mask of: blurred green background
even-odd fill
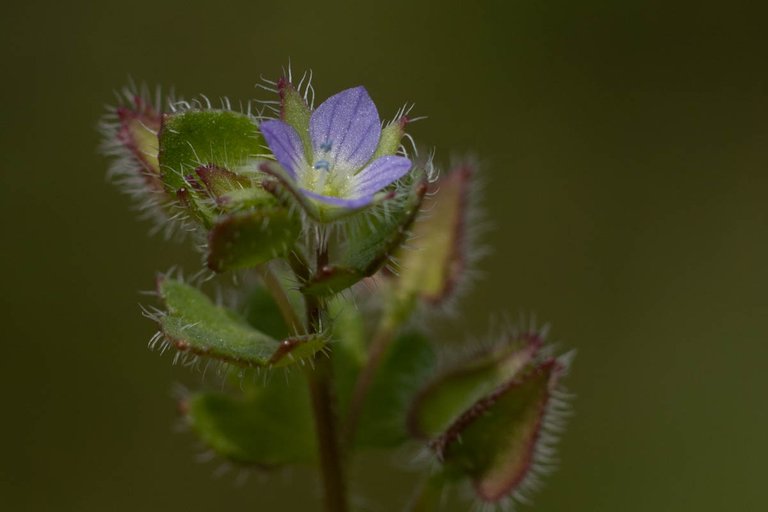
[[[488,183],[485,207],[496,228],[486,239],[494,251],[481,268],[487,277],[464,301],[464,315],[439,329],[455,338],[486,331],[489,313],[534,312],[553,323],[553,337],[579,352],[568,386],[577,393],[574,417],[561,443],[561,465],[535,500],[535,511],[764,511],[768,421],[766,407],[768,212],[765,201],[768,184],[768,43],[765,11],[758,2],[540,1],[313,3],[238,1],[27,2],[4,5],[0,28],[3,76],[0,193],[2,310],[0,502],[5,510],[133,511],[138,510],[316,510],[317,486],[311,471],[294,471],[267,481],[255,475],[238,487],[232,474],[214,479],[215,464],[197,462],[194,438],[174,431],[173,382],[195,385],[198,378],[145,349],[154,326],[140,315],[141,291],[152,287],[154,273],[180,261],[189,272],[199,267],[191,248],[147,236],[149,225],[135,221],[130,201],[104,179],[106,160],[97,154],[96,121],[129,75],[152,84],[175,85],[179,93],[251,99],[260,74],[276,78],[290,57],[295,69],[313,68],[320,99],[350,85],[366,84],[383,114],[391,116],[406,99],[429,119],[411,127],[419,143],[436,147],[440,161],[471,150],[483,159]],[[355,485],[372,511],[396,510],[413,478],[380,459],[355,470]]]

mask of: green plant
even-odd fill
[[[326,511],[348,511],[346,460],[369,448],[426,450],[431,454],[423,469],[425,475],[407,509],[414,511],[437,510],[445,489],[469,481],[480,507],[508,506],[535,487],[538,473],[549,463],[564,398],[558,386],[571,358],[555,355],[536,326],[505,327],[486,342],[460,345],[433,340],[424,326],[437,317],[446,322],[471,279],[481,252],[475,247],[482,220],[478,213],[477,165],[471,160],[458,161],[439,177],[431,158],[420,158],[406,130],[412,121],[405,107],[385,125],[364,87],[339,92],[314,109],[314,89],[304,78],[295,86],[289,75],[263,86],[279,99],[263,102],[264,109],[233,109],[226,99],[216,108],[204,97],[191,101],[151,98],[146,92],[129,88],[102,122],[105,152],[116,157],[111,172],[119,185],[138,198],[142,209],[162,230],[190,234],[204,253],[207,271],[188,281],[171,272],[157,277],[158,306],[146,309],[159,328],[149,346],[177,352],[174,361],[205,370],[213,363],[232,389],[187,394],[180,405],[187,423],[220,457],[265,470],[292,464],[318,464],[324,482]],[[200,289],[218,283],[221,299],[214,301]],[[234,282],[211,277],[220,274],[235,276]]]

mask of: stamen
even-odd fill
[[[328,141],[325,141],[327,142],[321,144],[320,147],[320,148],[322,151],[327,153],[328,152],[332,149],[332,142]]]
[[[328,161],[324,160],[319,160],[314,164],[313,168],[317,170],[322,169],[329,171],[330,169],[330,165]]]

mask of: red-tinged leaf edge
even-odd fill
[[[427,440],[434,438],[426,431],[420,417],[425,403],[434,392],[439,392],[440,386],[451,380],[476,375],[480,372],[487,372],[488,378],[482,385],[478,380],[472,394],[476,397],[466,396],[465,403],[472,403],[486,394],[481,389],[495,388],[519,375],[538,355],[545,342],[545,333],[532,329],[521,333],[513,332],[505,334],[500,340],[473,352],[462,356],[459,360],[446,363],[415,397],[407,414],[407,424],[409,432],[416,438]],[[457,408],[454,422],[463,409]]]
[[[198,356],[211,358],[243,367],[250,368],[270,367],[275,368],[291,365],[312,357],[318,352],[325,349],[326,339],[321,335],[313,335],[291,336],[279,341],[249,326],[246,321],[232,312],[214,304],[200,290],[161,274],[156,277],[156,286],[158,295],[165,305],[167,311],[148,314],[148,316],[158,324],[159,330],[150,342],[150,348],[154,349],[159,343],[163,352],[172,347],[179,351],[174,362],[180,359],[185,365],[194,363]],[[216,317],[216,322],[229,322],[238,329],[242,337],[232,338],[233,343],[227,343],[215,326],[205,334],[205,338],[194,339],[180,334],[191,332],[206,316],[209,311]],[[172,285],[178,290],[182,290],[188,302],[191,298],[198,310],[206,312],[189,318],[189,306],[179,309],[180,301],[170,303],[166,284]],[[234,346],[247,338],[252,344],[245,348]],[[249,354],[249,356],[241,356],[237,354]]]
[[[134,104],[132,107],[122,106],[117,107],[116,112],[120,123],[120,127],[117,137],[133,155],[136,160],[142,167],[144,171],[142,175],[149,186],[156,190],[163,190],[162,183],[159,176],[159,168],[153,166],[144,152],[140,151],[138,142],[130,126],[130,122],[137,122],[144,126],[147,130],[156,132],[160,130],[161,115],[153,109],[151,105],[137,94],[133,99]]]
[[[437,181],[431,182],[424,203],[424,214],[416,219],[413,228],[415,249],[402,251],[398,256],[400,263],[400,271],[397,277],[384,273],[394,280],[397,288],[398,300],[406,312],[420,303],[426,310],[451,312],[475,275],[476,264],[485,253],[482,247],[477,247],[478,236],[484,229],[482,210],[478,202],[480,187],[477,162],[470,158],[466,158],[454,164]]]
[[[556,359],[552,358],[542,363],[523,376],[511,380],[486,397],[480,400],[463,414],[438,438],[429,445],[437,457],[451,473],[468,476],[479,499],[488,503],[500,503],[510,499],[520,498],[535,485],[536,473],[545,462],[542,445],[552,444],[553,440],[545,439],[547,423],[557,411],[552,412],[552,402],[560,377],[565,373],[567,366],[566,358]],[[529,427],[530,433],[524,441],[524,453],[519,455],[519,465],[507,468],[502,468],[509,461],[499,461],[498,458],[504,447],[484,453],[466,452],[472,441],[468,434],[473,427],[482,426],[483,422],[506,397],[537,379],[545,378],[541,394],[530,406],[535,407],[534,424]]]

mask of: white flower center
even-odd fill
[[[351,180],[354,174],[355,169],[348,169],[344,166],[333,163],[329,154],[333,146],[332,141],[328,141],[320,145],[320,150],[315,154],[314,161],[310,168],[305,170],[302,174],[302,187],[319,194],[334,197],[345,198],[349,196]]]

